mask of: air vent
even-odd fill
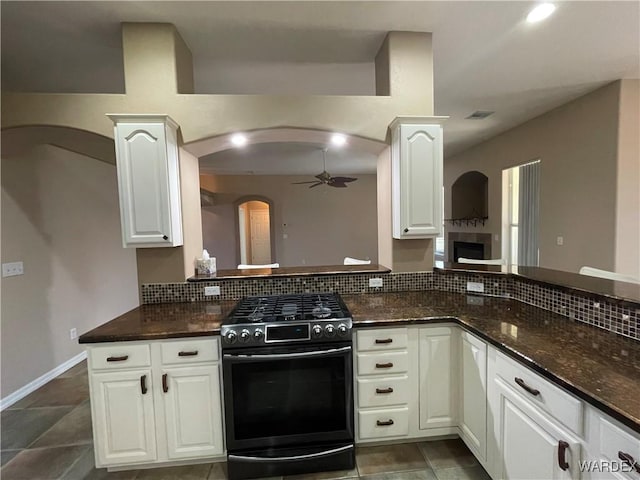
[[[486,118],[496,112],[492,111],[475,111],[475,112],[470,115],[470,116],[466,117],[466,119],[472,119],[477,120]]]

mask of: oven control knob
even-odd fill
[[[327,337],[331,337],[335,336],[336,332],[336,330],[335,328],[332,324],[328,324],[325,328],[325,334]]]
[[[250,341],[251,339],[251,334],[248,329],[243,329],[240,334],[239,339],[240,342],[242,343],[246,343]]]
[[[262,330],[260,329],[256,329],[253,333],[254,340],[259,341],[262,339],[263,335],[264,335]]]
[[[236,342],[237,340],[237,334],[233,331],[229,331],[225,336],[225,338],[226,342],[232,344]]]
[[[320,338],[322,335],[323,334],[323,330],[321,326],[320,325],[316,325],[312,327],[312,336],[315,338]]]
[[[344,324],[340,324],[337,328],[338,334],[339,336],[343,336],[347,335],[348,331],[348,327]]]

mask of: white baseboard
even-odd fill
[[[16,391],[8,395],[0,400],[0,411],[12,405],[56,377],[87,358],[87,352],[84,351],[75,356],[24,386]]]

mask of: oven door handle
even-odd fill
[[[286,359],[303,358],[329,356],[337,353],[348,352],[352,350],[352,346],[346,346],[346,347],[306,352],[278,354],[256,354],[258,355],[250,354],[251,355],[243,354],[224,354],[223,357],[239,361],[245,361],[259,359]]]
[[[350,450],[354,448],[353,445],[346,445],[346,446],[315,453],[303,455],[280,457],[260,457],[228,454],[229,460],[237,460],[256,463],[271,462],[281,462],[305,460],[323,457]]]

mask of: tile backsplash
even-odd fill
[[[142,284],[142,303],[193,302],[210,301],[222,299],[239,299],[245,296],[333,291],[345,294],[408,291],[437,290],[461,293],[467,293],[467,282],[483,283],[484,295],[511,298],[553,312],[557,314],[629,337],[640,340],[640,304],[572,290],[508,275],[487,273],[444,271],[429,272],[357,274],[313,275],[240,279],[227,279],[218,281],[153,284]],[[204,286],[221,286],[221,296],[204,296]],[[368,281],[373,278],[383,278],[383,287],[370,287]]]

